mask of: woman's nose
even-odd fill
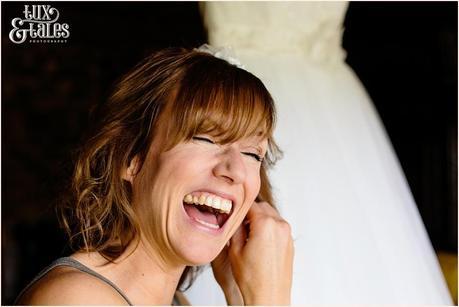
[[[221,159],[218,164],[214,167],[213,172],[215,176],[224,180],[229,183],[234,184],[242,183],[245,179],[246,175],[246,170],[244,162],[241,155],[239,151],[234,148],[227,148],[223,154],[222,152]]]

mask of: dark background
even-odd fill
[[[56,7],[60,13],[60,21],[70,24],[70,37],[67,43],[56,44],[34,43],[12,44],[8,38],[12,18],[21,17],[25,2],[3,3],[2,8],[2,223],[2,304],[10,304],[21,288],[42,268],[58,257],[66,253],[65,238],[56,223],[53,208],[72,170],[72,154],[89,123],[89,108],[107,98],[114,81],[151,51],[168,46],[197,47],[207,39],[196,2],[65,3],[59,2],[43,3]],[[343,45],[348,54],[347,61],[363,82],[375,104],[387,130],[404,171],[435,250],[457,254],[457,2],[377,3],[352,2],[346,15]]]

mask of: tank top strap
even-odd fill
[[[59,258],[43,269],[20,293],[15,302],[15,306],[19,300],[24,293],[28,290],[37,282],[53,269],[60,266],[66,266],[71,267],[83,272],[91,275],[101,280],[110,286],[119,293],[130,306],[133,305],[127,297],[115,284],[105,277],[89,268],[78,261],[70,257],[63,257]]]

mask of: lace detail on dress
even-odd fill
[[[256,50],[269,53],[292,53],[301,54],[315,61],[323,63],[331,63],[342,62],[346,55],[341,46],[344,16],[348,5],[348,2],[204,2],[201,7],[208,32],[209,40],[214,46],[232,46],[236,51],[247,50]]]

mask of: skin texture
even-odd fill
[[[106,261],[97,253],[78,252],[71,256],[114,282],[135,305],[169,305],[181,275],[186,265],[195,265],[213,262],[214,273],[227,298],[229,304],[272,305],[289,305],[293,256],[293,246],[289,226],[269,204],[254,202],[260,188],[260,171],[261,163],[254,158],[252,154],[265,155],[267,139],[251,138],[242,139],[230,144],[220,145],[208,135],[202,135],[187,142],[180,143],[169,151],[161,153],[159,149],[164,137],[160,129],[141,168],[136,157],[123,173],[123,178],[131,183],[133,192],[133,205],[139,217],[141,229],[139,244],[132,243],[116,262],[103,265]],[[126,305],[119,294],[104,283],[86,274],[70,268],[56,268],[24,296],[20,304],[59,305],[63,304],[80,305]],[[233,197],[233,212],[219,233],[211,232],[192,223],[183,208],[182,200],[186,194],[204,189],[225,193]]]
[[[229,241],[228,243],[216,258],[211,264],[214,276],[218,284],[219,284],[223,291],[228,305],[244,305],[244,299],[238,285],[235,280],[232,270],[232,265],[228,253]]]
[[[294,247],[289,224],[266,202],[255,202],[250,209],[244,222],[238,229],[231,239],[228,245],[212,263],[214,275],[224,292],[228,305],[289,305],[292,278]]]
[[[125,300],[110,287],[103,282],[88,274],[85,274],[71,268],[63,267],[59,267],[54,269],[38,282],[22,298],[18,305],[126,305]]]
[[[261,163],[249,154],[258,154],[257,148],[261,146],[262,156],[266,151],[267,141],[254,139],[241,140],[231,144],[221,145],[215,143],[211,136],[202,135],[195,139],[179,144],[167,152],[159,154],[156,149],[161,142],[161,137],[154,142],[145,162],[141,169],[132,180],[134,199],[134,205],[139,214],[142,226],[146,231],[153,250],[161,251],[160,260],[165,268],[171,266],[192,264],[196,265],[208,263],[216,257],[231,237],[243,220],[258,194],[260,186],[260,171]],[[234,198],[232,214],[219,234],[210,233],[197,228],[189,222],[190,219],[183,209],[183,198],[192,191],[209,190],[228,194]]]

